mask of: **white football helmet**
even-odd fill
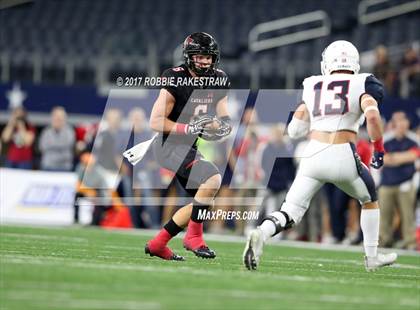
[[[325,48],[322,54],[321,71],[323,75],[327,75],[331,74],[331,72],[339,70],[348,70],[354,72],[354,75],[358,73],[360,69],[359,60],[359,53],[356,47],[351,43],[347,41],[343,40],[339,40],[333,42]]]

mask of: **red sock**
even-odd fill
[[[168,242],[172,239],[173,236],[170,235],[168,231],[164,228],[160,230],[160,232],[148,243],[153,243],[154,245],[162,247],[166,246]]]
[[[154,239],[153,239],[148,242],[148,246],[151,253],[164,259],[170,260],[173,255],[173,254],[172,250],[168,247],[167,248],[167,244],[172,237],[167,231],[163,228]]]
[[[198,223],[192,220],[190,220],[188,226],[187,232],[184,238],[184,245],[192,249],[196,249],[201,247],[206,246],[206,244],[203,239],[203,223]]]

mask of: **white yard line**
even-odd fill
[[[11,286],[14,287],[19,288],[19,291],[23,290],[24,291],[32,289],[36,289],[47,290],[52,288],[65,291],[72,290],[78,290],[82,291],[98,289],[103,289],[103,285],[99,284],[94,284],[90,283],[88,284],[84,282],[65,282],[55,281],[47,282],[35,281],[31,281],[13,280]],[[124,288],[124,290],[126,289],[128,288]]]
[[[48,235],[33,234],[21,233],[23,234],[17,233],[6,233],[0,232],[0,237],[13,237],[21,239],[32,239],[49,240],[66,241],[70,242],[87,243],[87,239],[83,238],[75,237],[60,236]]]
[[[365,268],[360,265],[360,273],[356,273],[353,271],[335,270],[331,269],[327,269],[321,264],[314,263],[314,265],[317,265],[316,268],[305,268],[297,265],[296,261],[280,258],[277,260],[272,260],[264,259],[265,263],[275,264],[282,268],[282,264],[287,265],[287,269],[295,270],[297,271],[314,272],[315,270],[321,273],[332,274],[348,275],[349,277],[353,277],[363,272]],[[374,275],[381,275],[392,278],[399,279],[403,278],[410,279],[420,279],[420,275],[404,274],[389,274],[381,273],[381,271],[376,271]],[[383,268],[397,268],[393,265]]]
[[[295,256],[288,256],[287,258],[279,257],[279,261],[275,262],[283,261],[295,261],[314,262],[314,264],[322,263],[341,264],[347,264],[358,265],[362,266],[363,264],[362,254],[360,260],[337,259],[319,258],[310,258]],[[110,245],[103,246],[107,249],[116,249],[132,251],[139,251],[139,247],[128,246]],[[397,263],[392,266],[404,269],[409,269],[420,270],[420,256],[419,258],[419,265],[403,264]],[[272,260],[269,261],[274,262],[276,261]]]
[[[76,237],[56,236],[52,235],[8,233],[1,233],[0,235],[3,236],[22,239],[55,240],[65,242],[88,243],[87,239]],[[317,243],[301,242],[281,241],[278,243],[274,243],[269,245],[285,246],[289,246],[301,248],[337,250],[341,251],[345,248],[350,251],[355,252],[360,252],[357,247],[348,247],[340,245],[331,245],[327,248]],[[293,261],[299,261],[319,263],[326,263],[337,264],[346,263],[356,265],[361,265],[363,261],[347,260],[339,260],[319,258],[290,257],[286,258],[279,257],[279,261],[270,260],[270,262],[275,263],[286,262],[290,260]],[[246,240],[242,237],[232,236],[225,237],[218,235],[209,234],[205,236],[207,240],[234,242],[238,242],[238,240]],[[117,249],[139,251],[138,247],[111,245],[104,245],[105,249]],[[406,269],[420,270],[420,255],[419,257],[419,265],[415,265],[396,263],[394,267]],[[138,234],[138,232],[151,234],[150,230],[134,230],[129,232],[129,234]],[[403,251],[403,255],[414,255],[410,251]],[[74,249],[74,251],[81,251],[86,252],[86,249]],[[127,232],[119,229],[118,233],[127,233]],[[73,250],[67,247],[66,251]],[[410,276],[414,278],[418,276]]]
[[[289,247],[310,249],[323,250],[337,251],[358,252],[363,253],[363,246],[342,245],[317,243],[313,242],[291,241],[287,240],[275,240],[271,239],[268,244],[274,246],[284,246]],[[76,228],[71,226],[61,227],[39,226],[32,226],[22,225],[18,227],[33,227],[43,229],[65,229],[77,231],[86,230],[93,230],[97,232],[112,233],[130,235],[153,236],[158,232],[158,230],[146,229],[120,229],[104,230],[94,227],[78,227]],[[246,238],[243,236],[229,235],[213,234],[205,233],[206,240],[211,241],[226,242],[241,243],[245,244]],[[420,260],[420,252],[416,251],[396,249],[379,249],[383,252],[395,252],[400,255],[409,256],[418,256]],[[1,227],[8,227],[8,225],[0,225],[0,236],[10,234],[8,235],[27,236],[35,236],[32,238],[37,238],[45,236],[45,235],[21,233],[23,234],[15,233],[1,233]],[[75,237],[70,237],[50,236],[46,235],[46,238],[60,238],[79,239],[79,242],[87,242],[86,239]],[[182,233],[175,238],[182,238],[184,234]]]
[[[264,291],[234,290],[201,288],[191,288],[185,289],[181,288],[176,291],[188,294],[194,292],[194,294],[202,294],[204,293],[211,296],[220,297],[225,297],[247,299],[253,299],[262,300],[266,299],[279,300],[288,300],[296,303],[297,299],[302,298],[302,293],[298,292],[294,293],[278,291]],[[373,305],[390,305],[390,301],[372,297],[367,297],[359,298],[352,296],[336,294],[326,294],[318,295],[314,294],[310,295],[306,294],[304,297],[304,301],[309,303],[312,302],[319,302],[340,303],[360,305],[364,305],[368,304]],[[419,301],[412,299],[405,299],[404,301],[399,300],[397,304],[417,308],[419,305]]]
[[[62,306],[70,303],[70,308],[78,309],[81,308],[89,309],[93,308],[112,309],[116,308],[121,309],[160,309],[160,304],[152,302],[122,301],[114,300],[110,301],[91,299],[76,299],[71,297],[71,293],[46,291],[42,286],[37,289],[30,286],[30,289],[20,290],[7,290],[4,296],[9,299],[18,300],[33,300],[37,303],[48,303],[49,306]],[[258,291],[236,290],[217,289],[201,288],[174,288],[173,294],[199,294],[204,293],[215,298],[220,297],[225,297],[245,299],[256,299],[287,300],[295,302],[301,296],[301,292],[293,293],[277,291]],[[336,303],[341,303],[357,305],[390,305],[390,301],[372,297],[367,297],[359,298],[351,296],[337,294],[307,295],[305,297],[305,302]],[[403,298],[403,300],[399,300],[397,304],[402,306],[418,308],[419,304],[419,300]],[[58,288],[73,289],[67,285],[64,287]],[[83,283],[79,283],[82,288],[86,288]],[[32,282],[33,285],[37,284]]]
[[[360,245],[325,244],[323,243],[300,241],[282,240],[277,240],[271,239],[268,244],[275,246],[283,246],[299,248],[304,248],[322,250],[344,251],[355,252],[362,252],[364,248]],[[205,233],[206,240],[222,242],[245,243],[247,238],[244,236]],[[107,232],[128,235],[155,236],[159,230],[151,229],[117,229],[107,230]],[[412,256],[418,256],[420,259],[420,252],[418,251],[397,249],[381,249],[386,252],[395,252],[401,255]],[[180,233],[176,238],[183,238],[184,233]]]
[[[72,297],[71,294],[60,292],[56,292],[37,290],[32,290],[23,292],[19,290],[9,290],[2,295],[8,299],[20,301],[28,301],[32,304],[36,304],[48,308],[58,308],[63,307],[73,309],[116,309],[129,310],[148,309],[152,310],[161,309],[160,303],[155,302],[145,302],[137,301],[117,300],[95,299],[87,298],[89,299],[83,299]]]
[[[358,260],[338,259],[316,258],[310,258],[295,256],[291,256],[293,257],[288,256],[287,258],[281,258],[282,262],[283,261],[285,260],[294,262],[298,261],[309,262],[319,263],[340,264],[364,265],[363,264],[363,260]],[[419,265],[401,264],[398,263],[393,265],[393,267],[397,267],[403,269],[409,269],[420,270],[420,262],[419,260]]]
[[[357,252],[362,253],[364,248],[360,245],[354,246],[350,245],[332,244],[326,244],[314,242],[295,241],[287,240],[275,240],[271,239],[268,243],[269,246],[279,246],[299,248],[321,250],[336,251]],[[245,244],[246,240],[244,236],[215,234],[207,233],[205,235],[206,240],[211,241],[223,242],[240,243]],[[158,232],[158,230],[148,229],[111,229],[106,232],[128,235],[155,236]],[[387,253],[388,252],[395,252],[400,255],[407,256],[418,256],[420,260],[420,252],[411,250],[380,248],[380,251]],[[176,238],[184,238],[184,233],[180,233]]]
[[[118,270],[133,270],[149,272],[185,273],[203,275],[213,275],[213,272],[209,270],[202,270],[184,266],[175,268],[160,266],[160,267],[113,263],[114,264],[97,261],[97,262],[91,260],[63,258],[64,257],[53,257],[37,256],[36,258],[28,255],[10,256],[12,255],[4,255],[0,256],[2,263],[23,264],[43,265],[50,266],[62,266],[64,265],[70,267],[105,270],[109,269]],[[176,262],[172,262],[170,263],[176,264]]]
[[[407,264],[403,264],[397,263],[393,265],[394,267],[398,268],[409,269],[420,270],[420,263],[419,266]]]
[[[222,270],[200,269],[184,266],[176,266],[176,263],[171,266],[145,266],[141,265],[98,262],[93,262],[92,260],[74,259],[55,257],[34,257],[26,255],[3,255],[1,258],[2,263],[19,264],[27,264],[51,266],[65,266],[77,268],[81,268],[105,270],[133,270],[145,272],[155,272],[178,273],[212,276],[217,277],[225,273]],[[289,276],[277,274],[255,273],[250,273],[244,270],[237,270],[236,276],[250,276],[263,279],[267,277],[278,279],[284,281],[290,281],[312,283],[332,283],[346,285],[351,285],[376,286],[390,288],[401,288],[418,289],[420,286],[415,284],[411,285],[407,284],[387,282],[367,283],[363,281],[358,282],[353,278],[336,280],[320,276],[314,277],[298,276]],[[326,270],[319,270],[320,272],[355,275],[355,272],[349,272]],[[293,268],[294,270],[307,271],[313,271],[313,269],[303,268]],[[414,277],[410,275],[395,275],[396,278],[406,277],[411,278]],[[388,274],[384,275],[393,277],[393,275]],[[420,277],[414,276],[415,279]]]

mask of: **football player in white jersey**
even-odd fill
[[[379,206],[374,182],[367,167],[362,163],[356,151],[355,146],[359,126],[366,117],[368,134],[375,148],[371,164],[372,168],[379,169],[383,164],[384,150],[382,136],[382,123],[378,107],[383,97],[383,85],[371,74],[359,74],[359,54],[355,46],[349,42],[340,40],[332,43],[325,49],[322,55],[321,67],[322,75],[312,76],[304,80],[302,102],[296,110],[288,127],[288,133],[291,138],[300,138],[309,134],[310,141],[304,151],[296,177],[280,210],[269,215],[258,228],[252,231],[248,238],[243,255],[244,265],[251,270],[256,269],[262,255],[264,243],[271,237],[299,223],[305,213],[314,194],[326,183],[332,183],[351,196],[359,200],[362,206],[360,223],[364,238],[365,268],[369,271],[394,263],[397,257],[396,253],[384,254],[377,254],[379,227]]]

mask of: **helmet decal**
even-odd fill
[[[210,75],[214,74],[217,68],[220,58],[220,53],[218,45],[215,39],[210,35],[204,32],[198,32],[190,35],[184,40],[183,47],[183,53],[185,65],[194,72],[198,75]],[[204,55],[212,55],[212,62],[209,67],[205,68],[197,67],[192,57],[199,54]]]

